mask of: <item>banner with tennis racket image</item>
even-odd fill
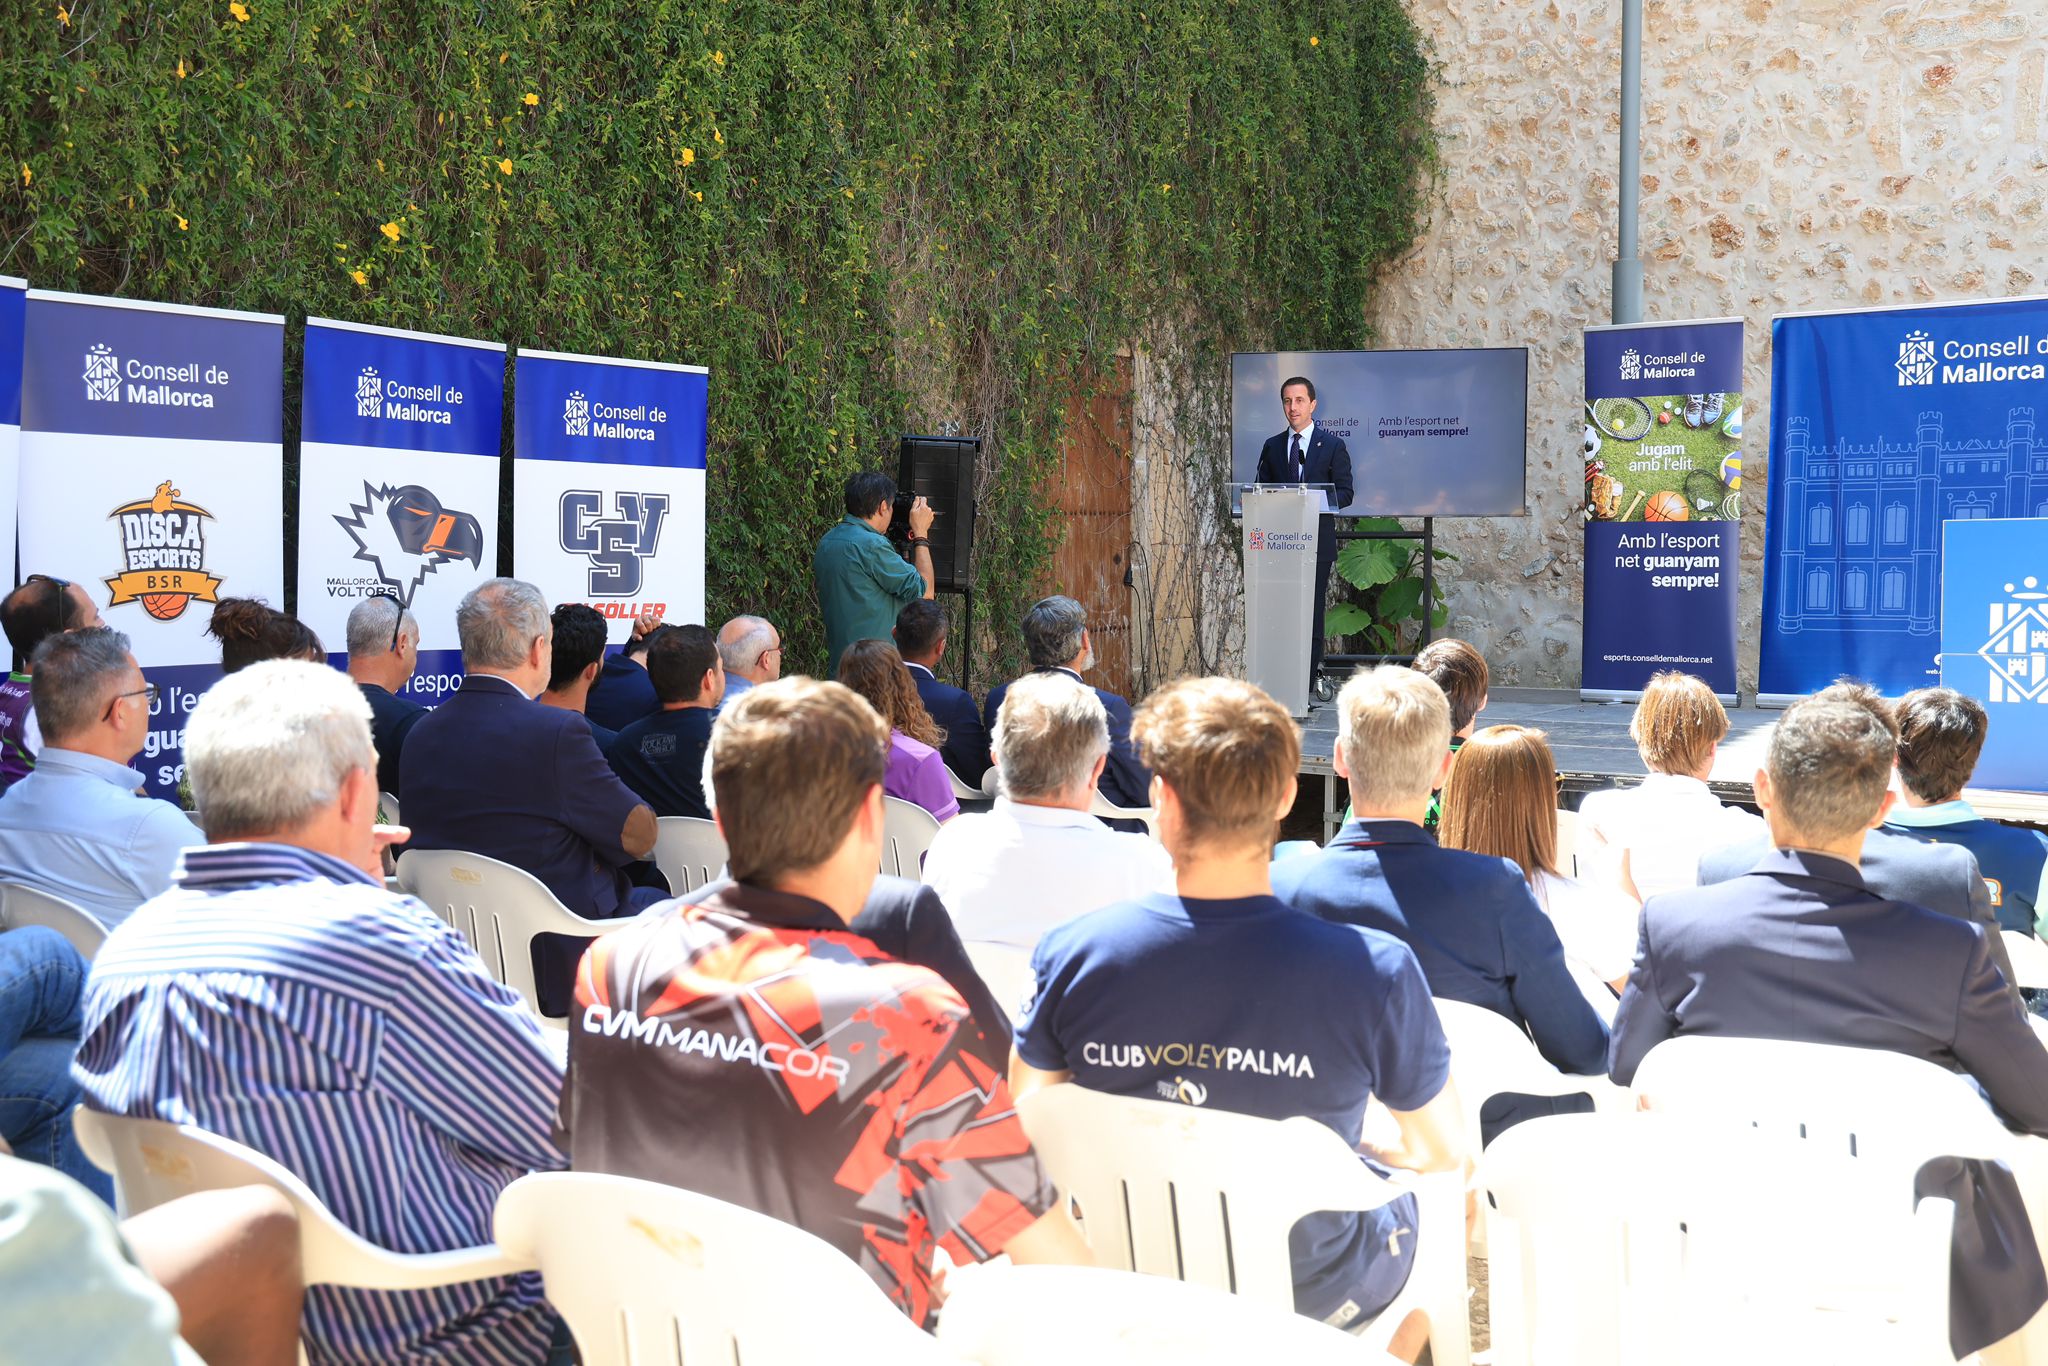
[[[1670,669],[1696,674],[1731,702],[1736,692],[1736,587],[1741,509],[1743,397],[1741,386],[1743,327],[1740,318],[1588,328],[1582,427],[1586,523],[1582,695],[1603,700],[1636,697],[1654,673]]]

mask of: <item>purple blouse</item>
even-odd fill
[[[960,812],[940,752],[892,729],[890,753],[884,783],[885,794],[921,806],[942,823]]]

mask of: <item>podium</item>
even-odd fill
[[[1941,651],[1938,657],[1941,684],[1976,699],[1986,710],[1989,735],[1971,782],[1972,788],[2048,793],[2048,582],[2048,562],[2041,550],[2048,542],[2048,518],[1951,519],[1942,524]]]
[[[1314,598],[1318,584],[1316,564],[1320,518],[1328,511],[1328,484],[1250,484],[1239,487],[1244,538],[1246,674],[1249,680],[1266,691],[1295,717],[1305,717],[1309,710],[1311,638]]]

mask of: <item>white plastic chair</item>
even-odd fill
[[[956,1268],[948,1276],[949,1295],[938,1325],[937,1340],[957,1358],[984,1366],[1235,1366],[1256,1362],[1285,1363],[1289,1366],[1395,1366],[1394,1359],[1365,1350],[1353,1336],[1287,1311],[1190,1283],[1099,1268],[1044,1265],[981,1264]]]
[[[400,805],[395,795],[387,791],[380,791],[378,817],[379,823],[394,824],[403,824]]]
[[[2014,985],[2023,988],[2048,988],[2048,945],[2033,935],[2006,930],[2000,933],[2017,980]]]
[[[1465,1271],[1464,1187],[1457,1172],[1393,1182],[1378,1177],[1337,1133],[1306,1117],[1275,1121],[1189,1105],[1125,1098],[1062,1083],[1031,1092],[1017,1102],[1027,1131],[1063,1195],[1077,1200],[1086,1235],[1098,1265],[1194,1282],[1292,1312],[1294,1293],[1287,1233],[1307,1212],[1372,1210],[1413,1189],[1419,1205],[1416,1256],[1408,1284],[1399,1296],[1357,1339],[1382,1352],[1410,1309],[1429,1314],[1433,1360],[1440,1366],[1470,1366],[1470,1344]]]
[[[1589,1095],[1597,1110],[1625,1112],[1633,1108],[1633,1097],[1604,1076],[1586,1076],[1562,1073],[1543,1057],[1530,1037],[1513,1022],[1485,1007],[1438,998],[1433,1002],[1451,1050],[1451,1076],[1467,1120],[1469,1151],[1476,1153],[1480,1150],[1480,1109],[1490,1097],[1503,1093],[1549,1096]]]
[[[501,1276],[535,1268],[532,1260],[511,1256],[492,1244],[440,1252],[402,1255],[374,1245],[344,1226],[299,1177],[266,1155],[193,1126],[102,1113],[80,1106],[73,1114],[73,1128],[82,1150],[99,1167],[114,1175],[121,1216],[134,1215],[192,1193],[260,1184],[278,1191],[294,1206],[298,1219],[304,1276],[307,1283],[387,1290],[416,1290]]]
[[[1559,807],[1556,812],[1556,853],[1559,870],[1568,876],[1577,877],[1579,829],[1580,821],[1578,812]]]
[[[952,794],[956,801],[980,801],[989,799],[980,786],[966,784],[948,765],[946,771]]]
[[[17,883],[0,883],[0,928],[11,929],[29,926],[43,926],[61,933],[85,960],[91,961],[109,934],[107,927],[92,913],[70,901],[37,888]]]
[[[1123,807],[1111,802],[1097,789],[1092,797],[1090,813],[1105,820],[1133,820],[1143,822],[1148,834],[1156,840],[1158,836],[1156,810],[1151,807]]]
[[[1716,1366],[1731,1362],[1829,1362],[1922,1366],[1955,1361],[1948,1347],[1948,1261],[1955,1206],[1945,1199],[1912,1200],[1911,1174],[1853,1160],[1847,1153],[1735,1122],[1653,1114],[1573,1115],[1531,1120],[1502,1135],[1480,1160],[1479,1180],[1492,1250],[1489,1275],[1492,1359],[1496,1366]]]
[[[695,1192],[631,1178],[588,1173],[553,1173],[524,1176],[505,1189],[496,1205],[495,1234],[508,1255],[530,1259],[542,1272],[547,1296],[572,1329],[584,1366],[667,1366],[744,1362],[746,1366],[812,1366],[816,1362],[931,1365],[949,1360],[939,1346],[899,1311],[854,1261],[802,1229]]]
[[[880,870],[883,874],[921,880],[923,859],[938,832],[939,822],[931,813],[911,802],[885,795],[884,836]]]
[[[682,896],[723,877],[729,851],[726,842],[713,820],[685,817],[660,817],[657,821],[657,837],[653,857],[674,895]]]
[[[1004,943],[969,940],[962,942],[970,962],[989,989],[996,1002],[1014,1021],[1021,1016],[1023,1004],[1035,989],[1035,981],[1031,968],[1031,951]]]
[[[469,941],[494,979],[516,991],[539,1014],[530,950],[531,939],[540,932],[595,938],[619,927],[621,922],[588,920],[571,912],[532,874],[493,859],[463,852],[418,850],[405,853],[398,860],[398,878],[405,891],[424,902]],[[564,1020],[542,1016],[543,1022],[565,1029]]]

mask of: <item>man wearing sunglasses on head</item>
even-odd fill
[[[124,634],[99,626],[49,635],[33,654],[33,697],[45,741],[36,769],[0,797],[0,881],[27,883],[79,904],[112,928],[142,903],[166,890],[182,849],[205,843],[202,834],[174,804],[136,794],[145,776],[128,765],[145,746],[157,689],[145,680]]]
[[[31,706],[30,684],[31,659],[39,643],[54,633],[103,626],[95,604],[83,587],[52,575],[32,574],[0,603],[0,625],[13,649],[13,671],[0,686],[0,792],[31,771],[42,744],[37,717]]]
[[[403,609],[395,594],[380,593],[364,599],[351,611],[346,624],[347,672],[359,687],[371,707],[373,743],[378,756],[377,775],[380,791],[402,798],[400,757],[407,734],[429,709],[399,695],[417,668],[420,628],[412,613]]]

